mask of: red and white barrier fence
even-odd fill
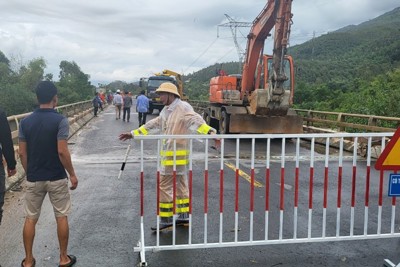
[[[386,193],[388,171],[378,171],[370,166],[381,153],[393,133],[370,133],[360,134],[339,133],[335,134],[265,135],[219,135],[221,146],[218,151],[209,148],[214,136],[185,135],[188,142],[189,160],[187,170],[189,190],[189,227],[184,227],[176,225],[176,164],[173,165],[173,200],[173,225],[169,231],[151,231],[149,227],[160,223],[159,205],[160,199],[160,152],[162,140],[171,139],[175,142],[182,136],[140,136],[133,142],[140,143],[140,233],[140,239],[134,251],[140,253],[142,266],[146,265],[145,252],[151,250],[171,250],[279,244],[335,241],[400,237],[398,227],[400,218],[396,213],[396,197],[388,197]],[[361,147],[364,151],[365,157],[359,155]],[[149,160],[151,154],[155,160]]]

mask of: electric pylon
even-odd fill
[[[243,60],[245,56],[245,52],[240,45],[237,39],[237,28],[242,27],[250,27],[254,24],[250,22],[240,22],[236,21],[228,15],[224,14],[228,20],[229,22],[221,24],[218,25],[218,29],[220,27],[230,27],[238,55],[239,59],[239,73],[243,72],[242,71]]]

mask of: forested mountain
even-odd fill
[[[296,74],[295,106],[299,108],[322,110],[340,111],[388,116],[400,116],[400,111],[397,107],[400,99],[400,8],[396,8],[388,13],[369,21],[356,25],[351,25],[330,33],[326,34],[302,44],[290,47],[288,53],[293,56],[295,62]],[[207,99],[209,79],[215,75],[217,69],[221,68],[221,64],[217,64],[187,76],[186,90],[191,98]],[[238,72],[237,62],[223,63],[222,68],[229,74]]]
[[[294,57],[299,72],[298,79],[305,82],[315,83],[328,82],[334,80],[339,80],[348,81],[357,78],[367,80],[377,75],[396,68],[400,66],[400,7],[375,19],[356,26],[352,25],[324,35],[309,41],[303,44],[292,47],[288,52]]]

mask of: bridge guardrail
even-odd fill
[[[91,114],[93,109],[91,100],[87,100],[71,104],[60,106],[56,108],[59,113],[64,115],[64,116],[68,117],[70,126],[70,137],[72,136],[84,125],[92,118]],[[30,112],[28,113],[14,115],[7,117],[11,132],[14,145],[14,150],[16,155],[17,163],[17,174],[11,177],[6,177],[6,190],[9,190],[11,188],[22,179],[25,177],[25,173],[19,161],[18,150],[18,134],[20,121],[32,113]]]
[[[318,111],[302,109],[293,109],[302,117],[305,124],[305,130],[312,132],[319,128],[322,132],[321,128],[326,128],[326,132],[334,131],[335,132],[355,132],[359,131],[366,132],[394,132],[400,125],[400,118],[396,117],[389,117],[360,114],[355,114],[339,112]],[[205,107],[207,107],[209,103],[204,101],[189,100],[191,104],[197,112],[202,113]]]
[[[78,119],[79,115],[84,115],[81,113],[85,111],[90,112],[92,107],[91,100],[87,100],[89,101],[83,101],[71,104],[60,106],[56,108],[59,113],[62,114],[67,117],[70,118],[70,125],[71,123],[71,118],[73,123]],[[18,142],[14,142],[18,136],[18,132],[19,126],[20,121],[32,113],[33,112],[29,112],[29,113],[14,115],[7,117],[12,134],[12,137],[15,145]]]
[[[357,130],[372,132],[394,132],[400,125],[400,118],[396,117],[388,117],[371,115],[357,114],[346,113],[338,112],[318,111],[301,109],[294,109],[298,114],[303,117],[304,123],[305,121],[307,127],[317,126],[322,127],[328,127],[337,131],[342,132],[347,132]]]

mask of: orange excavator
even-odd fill
[[[221,134],[234,133],[302,133],[302,118],[292,110],[294,89],[294,67],[292,58],[286,54],[293,14],[291,12],[292,0],[268,0],[267,4],[256,18],[248,35],[246,57],[241,75],[222,75],[212,78],[210,82],[209,100],[210,104],[204,111],[204,118],[208,124],[218,129]],[[274,27],[274,43],[272,55],[263,55],[264,43]]]

